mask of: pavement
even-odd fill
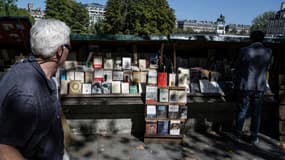
[[[222,132],[218,133],[212,131],[208,132],[195,132],[185,135],[183,139],[183,144],[168,144],[164,143],[160,144],[152,143],[144,143],[141,136],[136,136],[129,134],[101,135],[72,135],[72,143],[67,149],[69,160],[285,160],[285,151],[280,150],[278,141],[265,135],[260,134],[260,142],[257,146],[244,142],[236,142],[232,140],[227,132]]]

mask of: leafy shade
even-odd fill
[[[105,16],[105,27],[106,33],[115,34],[134,34],[138,35],[153,34],[169,34],[173,32],[175,25],[175,20],[174,10],[169,7],[167,0],[143,0],[145,1],[137,0],[108,0],[107,2]]]
[[[78,3],[74,0],[46,0],[46,13],[45,18],[53,18],[58,19],[63,21],[69,26],[71,27],[72,33],[86,33],[88,32],[89,18],[87,9],[80,3]]]
[[[270,18],[272,18],[275,14],[275,12],[273,11],[267,11],[269,12],[264,12],[264,13],[254,18],[252,22],[252,27],[251,25],[250,31],[259,30],[264,31],[262,32],[266,33],[268,26]]]

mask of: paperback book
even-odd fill
[[[156,118],[156,105],[147,105],[146,108],[146,118]]]
[[[168,111],[167,105],[157,105],[157,118],[165,118],[166,120],[167,116],[167,109]]]
[[[169,134],[172,135],[180,135],[181,123],[181,121],[179,120],[170,120],[170,129]]]
[[[168,118],[173,119],[177,119],[178,118],[179,110],[179,105],[169,105],[168,108]]]
[[[156,134],[157,134],[157,120],[147,120],[146,123],[145,134],[151,135]]]
[[[169,120],[158,120],[157,123],[157,133],[161,135],[165,135],[169,134]]]

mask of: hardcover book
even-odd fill
[[[157,83],[157,71],[153,69],[150,69],[148,72],[148,84],[151,84],[156,85]]]
[[[188,118],[187,114],[188,116],[188,106],[184,105],[182,106],[180,106],[179,111],[179,118],[182,119],[187,119]]]
[[[159,88],[159,102],[168,102],[168,100],[169,94],[168,96],[169,90],[166,88]]]
[[[104,80],[104,70],[102,69],[95,69],[94,72],[94,81],[97,82],[103,82]]]
[[[179,118],[178,117],[179,111],[179,105],[169,105],[168,108],[168,118],[175,119]]]
[[[130,70],[131,68],[131,57],[122,57],[122,68],[126,70]]]
[[[156,118],[156,105],[147,105],[146,108],[146,118]]]
[[[171,87],[177,86],[176,85],[176,74],[174,73],[170,73],[169,76],[169,81],[168,85]]]
[[[157,108],[157,118],[167,118],[167,109],[168,111],[167,105],[158,105]]]
[[[124,77],[123,79],[123,71],[118,71],[114,70],[113,73],[113,81],[123,81]]]
[[[172,135],[180,135],[181,125],[181,121],[179,120],[170,120],[170,127],[169,134]]]
[[[157,134],[157,120],[147,120],[146,123],[145,134],[154,135],[152,134]]]
[[[111,82],[103,82],[102,85],[101,84],[103,94],[111,94],[112,84]]]
[[[157,102],[157,86],[153,86],[147,85],[146,88],[146,103],[153,103]]]
[[[91,93],[94,94],[102,94],[103,93],[102,88],[102,86],[101,82],[95,82],[92,84]]]
[[[129,82],[122,82],[121,84],[122,94],[129,94]]]
[[[102,56],[94,56],[93,61],[93,68],[97,68],[95,69],[102,68],[103,67]]]
[[[160,87],[167,87],[167,80],[168,76],[167,78],[167,72],[158,72],[157,77],[157,86]]]
[[[121,92],[121,81],[112,81],[112,93],[115,94],[120,94]]]
[[[113,59],[107,58],[108,59],[104,59],[104,69],[107,69],[112,70],[113,68]]]
[[[81,91],[82,87],[80,81],[76,80],[72,80],[71,82],[70,80],[69,87],[69,94],[80,94],[83,92]]]
[[[158,120],[157,123],[157,134],[164,135],[170,134],[169,133],[169,120]]]
[[[92,84],[90,83],[83,83],[82,86],[82,94],[91,94],[92,92],[91,93],[92,88]]]

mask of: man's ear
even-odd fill
[[[64,51],[64,49],[61,45],[60,47],[58,47],[56,54],[57,57],[61,57]]]

